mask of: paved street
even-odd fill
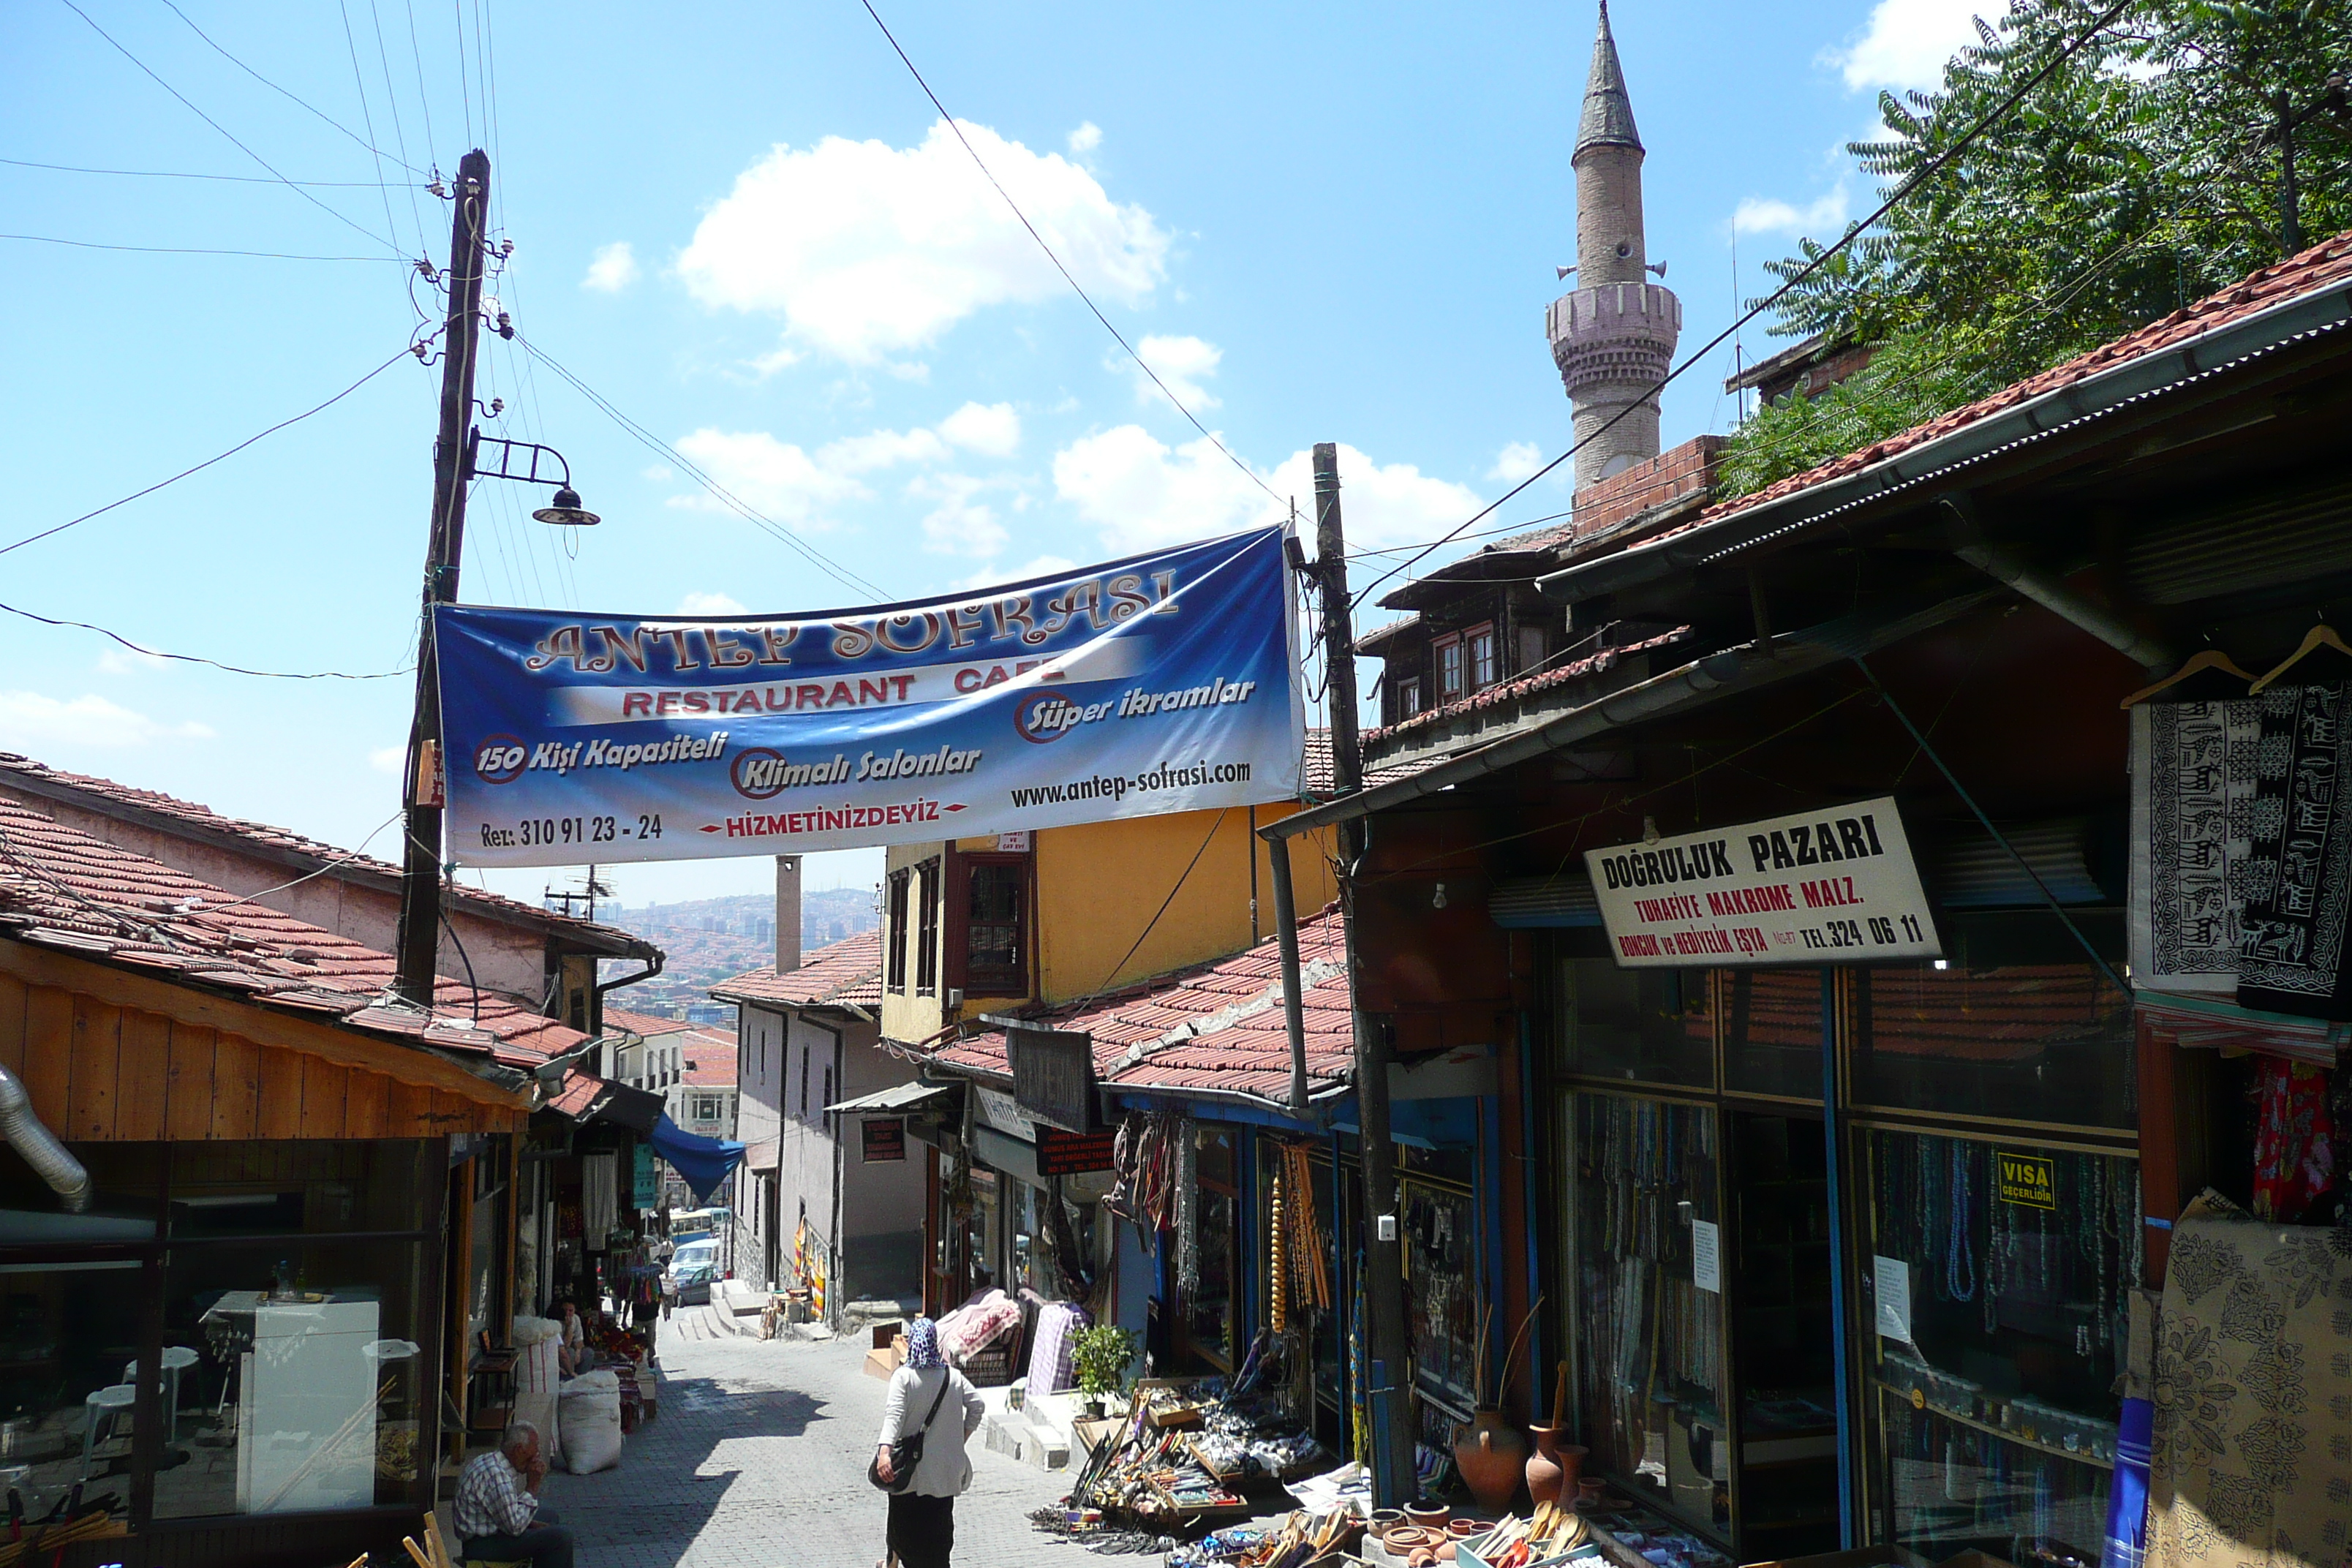
[[[582,1568],[871,1568],[882,1556],[885,1500],[864,1479],[879,1424],[885,1384],[862,1372],[862,1342],[808,1343],[688,1338],[665,1327],[660,1347],[662,1382],[658,1417],[629,1437],[618,1468],[585,1477],[551,1476],[545,1498],[580,1532]],[[1074,1564],[1094,1560],[1031,1530],[1025,1514],[1064,1494],[1068,1472],[1045,1472],[982,1448],[974,1439],[975,1480],[957,1507],[957,1561],[976,1565],[1010,1563],[1044,1550]]]

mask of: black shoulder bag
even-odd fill
[[[924,1453],[926,1433],[937,1415],[954,1375],[952,1369],[944,1366],[941,1386],[921,1426],[894,1442],[889,1448],[893,1479],[887,1482],[880,1478],[878,1456],[869,1463],[868,1480],[877,1488],[894,1494],[904,1491],[909,1484]]]

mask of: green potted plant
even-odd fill
[[[1089,1415],[1101,1415],[1105,1398],[1121,1391],[1127,1371],[1137,1354],[1137,1337],[1126,1329],[1105,1324],[1081,1331],[1073,1342],[1072,1370]]]

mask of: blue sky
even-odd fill
[[[1005,212],[856,2],[684,7],[493,0],[342,0],[339,6],[178,0],[29,0],[0,10],[0,199],[11,234],[104,245],[268,252],[328,260],[118,251],[0,237],[4,545],[169,476],[339,392],[403,349],[436,297],[392,256],[446,258],[449,210],[399,163],[450,171],[469,144],[492,153],[494,226],[516,249],[492,290],[530,342],[847,573],[908,596],[1232,529],[1275,505],[1150,388]],[[1594,28],[1591,6],[946,5],[893,2],[881,12],[976,145],[1131,342],[1271,490],[1306,500],[1306,448],[1339,441],[1351,544],[1370,550],[1434,539],[1566,444],[1570,415],[1541,333],[1555,264],[1573,261],[1571,140]],[[437,374],[403,359],[330,408],[148,498],[0,557],[0,599],[25,611],[101,624],[150,647],[278,671],[387,672],[412,655]],[[1871,204],[1840,145],[1871,126],[1878,88],[1927,83],[1982,6],[1940,0],[1770,5],[1622,0],[1612,18],[1647,152],[1648,248],[1685,302],[1686,351],[1730,321],[1735,292],[1760,293],[1760,263]],[[0,616],[0,747],[389,853],[408,679],[267,680],[139,658],[91,634]],[[500,344],[478,391],[506,399],[501,433],[560,447],[602,525],[569,540],[527,518],[541,493],[485,482],[473,497],[463,593],[468,600],[658,613],[707,606],[787,612],[869,600],[717,502],[550,371]],[[627,902],[770,888],[765,860],[617,868]],[[1665,440],[1729,427],[1728,348],[1668,391]],[[816,858],[813,887],[870,882],[878,851]],[[1546,479],[1499,514],[1507,522],[1564,510],[1566,489]],[[498,873],[492,885],[526,897],[566,874]]]

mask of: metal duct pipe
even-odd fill
[[[2035,566],[2006,548],[1973,542],[1954,548],[1958,559],[1996,579],[2158,675],[2176,668],[2179,659],[2163,644],[2138,632],[2119,616],[2068,587],[2053,574]]]
[[[0,1067],[0,1136],[12,1145],[38,1175],[59,1194],[64,1209],[78,1214],[88,1210],[92,1201],[91,1184],[85,1169],[34,1113],[28,1094],[20,1080],[4,1067]]]

